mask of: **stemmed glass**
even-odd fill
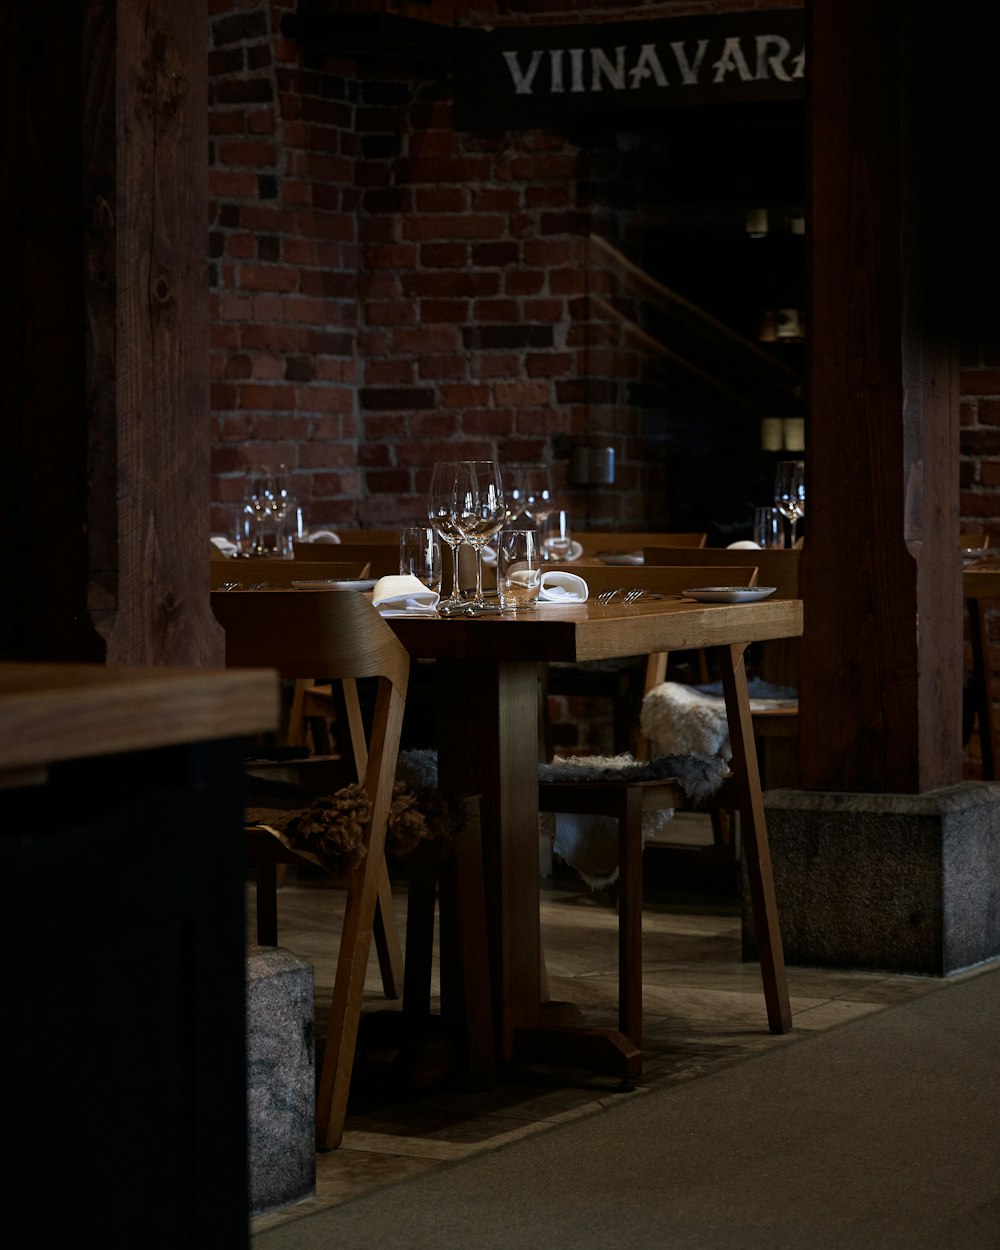
[[[434,465],[428,501],[428,520],[452,551],[452,586],[450,596],[439,603],[439,607],[453,608],[464,604],[460,589],[459,550],[464,538],[454,519],[456,490],[459,466],[464,462],[452,461],[441,461]]]
[[[796,539],[796,528],[798,520],[804,516],[805,502],[804,461],[780,461],[777,466],[775,478],[774,497],[775,505],[789,524],[790,540],[789,545],[793,547]]]
[[[458,463],[452,517],[453,522],[464,540],[474,548],[476,556],[476,587],[472,606],[481,609],[489,607],[483,595],[482,584],[482,550],[498,534],[506,519],[506,512],[500,468],[497,461],[463,461]]]
[[[546,466],[526,465],[520,468],[517,479],[517,486],[520,508],[534,520],[540,530],[544,529],[545,522],[555,506],[550,469]]]

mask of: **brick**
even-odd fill
[[[269,353],[256,353],[253,359],[252,374],[254,379],[262,381],[272,381],[285,380],[285,372],[284,359],[281,355]]]
[[[960,374],[960,394],[971,396],[979,395],[1000,396],[1000,370],[963,370]]]
[[[238,47],[210,51],[208,61],[208,73],[210,78],[242,72],[245,63],[244,50]]]
[[[366,368],[365,377],[366,383],[371,386],[404,385],[412,384],[415,380],[413,362],[405,359],[391,359],[386,361],[369,361]]]
[[[230,171],[215,168],[209,170],[208,181],[209,194],[220,199],[246,199],[255,197],[257,188],[256,176],[252,172]]]
[[[466,413],[463,419],[463,429],[466,434],[471,436],[494,437],[503,437],[510,436],[514,431],[514,422],[512,414],[505,410],[487,410]]]
[[[1000,399],[983,399],[978,402],[976,415],[980,424],[993,426],[1000,425]]]
[[[543,269],[533,269],[531,270],[517,270],[509,271],[503,275],[503,290],[508,294],[513,296],[536,295],[544,289],[546,275]]]
[[[419,249],[419,260],[422,267],[429,268],[466,268],[469,264],[469,247],[466,243],[446,242],[423,243]],[[413,249],[415,257],[417,249]],[[412,267],[412,260],[409,267]]]
[[[366,320],[369,325],[378,326],[391,326],[413,324],[416,320],[416,312],[415,305],[410,301],[382,301],[368,304],[366,308]]]
[[[411,432],[414,438],[421,440],[451,441],[459,435],[459,421],[454,412],[434,411],[436,412],[415,414],[411,421]],[[417,460],[426,455],[426,447],[417,450]]]
[[[417,188],[414,194],[415,208],[416,212],[437,214],[448,213],[464,213],[469,207],[469,194],[463,187],[435,187],[433,188]]]
[[[239,388],[239,406],[244,409],[289,409],[293,406],[295,391],[291,386],[273,386],[260,383],[247,383]]]
[[[231,259],[249,259],[256,257],[256,240],[253,234],[234,234],[229,236],[225,247],[226,255]]]
[[[307,270],[298,274],[300,291],[304,294],[345,299],[355,298],[357,281],[354,274],[324,270]]]
[[[505,233],[506,220],[498,215],[473,215],[429,214],[424,216],[411,218],[402,223],[403,236],[410,239],[452,239],[475,238],[487,239],[500,237]]]
[[[367,268],[374,269],[395,269],[410,268],[416,263],[417,255],[417,248],[411,244],[397,244],[393,243],[368,246],[364,248],[364,262]]]
[[[529,354],[525,359],[526,371],[529,377],[553,377],[561,375],[572,374],[576,371],[575,358],[572,353],[554,353],[552,354]]]
[[[401,354],[435,353],[457,351],[461,345],[461,335],[454,326],[422,326],[404,327],[395,331],[392,341],[393,350]]]
[[[410,491],[410,479],[408,470],[395,469],[377,470],[367,470],[365,480],[368,491],[374,494],[387,493],[401,493]]]
[[[440,399],[443,406],[450,408],[465,408],[484,407],[490,400],[490,389],[483,385],[467,384],[465,385],[445,385],[440,388]]]
[[[213,82],[210,92],[212,102],[220,105],[233,104],[262,103],[273,101],[274,95],[273,84],[265,76],[248,79],[233,79]]]
[[[401,289],[407,294],[418,297],[457,298],[474,298],[495,293],[499,286],[499,275],[465,270],[457,271],[416,272],[400,275]]]
[[[510,299],[495,299],[491,300],[475,300],[472,309],[472,319],[482,323],[519,322],[522,318],[522,311],[518,301]]]
[[[481,380],[502,379],[508,379],[519,376],[521,370],[522,356],[520,352],[505,353],[497,352],[483,354],[475,363],[475,373]]]
[[[564,427],[566,417],[562,411],[545,407],[528,410],[521,410],[516,417],[516,429],[519,434],[536,433],[553,433],[561,431]]]
[[[478,267],[506,267],[517,264],[520,258],[521,247],[518,243],[507,241],[473,244],[471,251],[472,264]]]
[[[468,326],[463,331],[463,341],[466,349],[472,351],[504,350],[548,347],[552,345],[554,332],[551,326],[518,325],[514,326],[499,325],[497,326]]]
[[[534,406],[548,402],[549,396],[549,387],[547,383],[541,382],[514,382],[502,383],[498,382],[494,389],[496,403],[501,406],[517,407]]]
[[[296,406],[298,411],[306,413],[319,413],[330,412],[343,413],[352,411],[354,406],[354,396],[352,390],[326,385],[312,385],[298,388],[296,392],[297,398]]]
[[[467,372],[468,364],[465,355],[429,354],[422,354],[418,361],[418,375],[420,380],[431,381],[458,380],[464,378]]]
[[[389,387],[385,388],[362,387],[359,396],[361,407],[371,411],[402,411],[434,407],[435,399],[433,389],[425,387]]]
[[[262,166],[273,167],[278,163],[278,151],[275,143],[259,140],[228,140],[218,145],[218,160],[226,165],[258,168]]]
[[[266,12],[246,13],[213,21],[210,26],[212,42],[216,47],[231,43],[249,40],[266,38],[269,32]]]
[[[239,282],[242,289],[254,291],[287,292],[297,289],[298,275],[296,271],[286,267],[274,265],[266,266],[242,265],[240,269]]]
[[[424,299],[421,303],[420,312],[420,320],[422,324],[455,324],[462,325],[468,320],[469,312],[469,302],[465,300]]]

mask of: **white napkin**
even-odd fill
[[[739,540],[727,545],[727,549],[748,550],[760,550],[760,546],[757,542],[749,540]]]
[[[483,563],[491,566],[496,564],[498,558],[496,548],[490,545],[487,545],[482,548],[481,554]]]
[[[316,530],[309,533],[306,537],[306,541],[320,543],[333,543],[338,544],[342,541],[335,532],[327,530]]]
[[[550,603],[570,604],[586,602],[589,594],[589,587],[583,578],[575,574],[563,571],[551,570],[542,573],[538,604]]]
[[[435,616],[440,598],[439,593],[432,591],[413,575],[385,575],[375,583],[372,594],[373,604],[384,617]]]
[[[212,544],[223,554],[227,556],[232,557],[236,555],[238,550],[236,544],[224,536],[212,535],[211,540]]]

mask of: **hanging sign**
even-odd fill
[[[547,27],[515,26],[486,32],[465,30],[455,46],[454,74],[456,125],[461,129],[502,129],[549,125],[590,113],[680,105],[786,100],[804,96],[804,10],[782,9],[615,23]]]

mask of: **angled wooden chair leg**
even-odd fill
[[[398,1000],[402,991],[404,972],[403,950],[395,920],[392,891],[386,864],[384,860],[378,883],[378,896],[375,918],[374,937],[385,997]]]
[[[793,1027],[760,782],[742,645],[718,647],[730,736],[733,764],[741,815],[741,831],[748,876],[769,1027],[773,1033],[785,1033]]]

